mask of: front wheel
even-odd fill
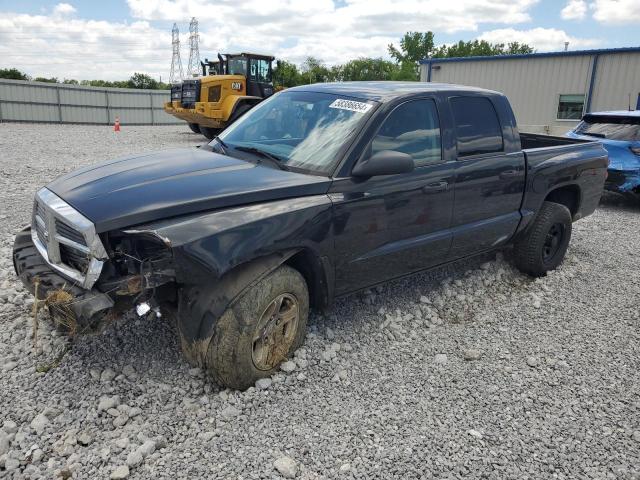
[[[572,230],[572,219],[570,211],[563,205],[551,202],[543,202],[541,209],[532,224],[520,239],[516,241],[514,248],[515,264],[520,271],[536,277],[544,276],[548,271],[556,269],[563,261],[570,241]]]
[[[256,380],[273,375],[281,363],[288,358],[304,341],[309,310],[309,296],[306,283],[302,275],[296,270],[288,266],[283,265],[256,284],[246,289],[237,301],[226,310],[216,322],[213,334],[207,341],[208,345],[203,358],[198,359],[200,364],[211,373],[219,384],[230,388],[245,389],[255,384]],[[199,312],[203,317],[211,314],[211,305],[215,298],[200,298],[196,295],[192,299],[191,312]],[[182,341],[184,354],[193,361],[193,349]],[[181,314],[190,314],[184,310]]]
[[[190,128],[193,133],[201,133],[200,128],[200,126],[196,123],[188,123],[189,128]]]

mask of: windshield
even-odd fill
[[[640,141],[640,117],[590,116],[585,116],[582,122],[575,128],[575,132],[579,134],[621,141]]]
[[[311,92],[284,91],[273,96],[259,104],[219,135],[222,140],[229,148],[256,149],[274,156],[287,167],[292,167],[328,175],[332,172],[339,160],[338,153],[350,138],[374,106],[373,102],[358,101],[331,94]]]

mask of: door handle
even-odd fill
[[[520,172],[517,170],[507,170],[500,173],[499,176],[502,179],[516,177],[520,175]]]
[[[437,182],[429,184],[421,188],[424,193],[429,193],[445,191],[449,188],[449,183],[445,181],[439,181],[441,182]]]

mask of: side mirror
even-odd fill
[[[401,152],[390,150],[384,150],[376,153],[367,159],[358,163],[352,171],[352,176],[363,177],[370,177],[375,176],[399,174],[411,172],[414,168],[414,163],[411,156]]]

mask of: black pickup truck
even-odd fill
[[[500,93],[469,87],[428,83],[358,82],[311,85],[289,89],[266,99],[210,143],[199,148],[162,151],[90,166],[60,177],[36,193],[31,225],[16,236],[13,256],[15,271],[64,328],[79,333],[105,324],[113,308],[136,306],[141,316],[167,302],[177,307],[177,330],[188,361],[208,369],[221,384],[241,389],[272,373],[304,340],[309,308],[327,308],[336,297],[455,260],[512,245],[517,267],[537,277],[561,264],[571,237],[572,222],[593,212],[602,193],[608,160],[600,143],[565,138],[519,134],[508,100]]]

